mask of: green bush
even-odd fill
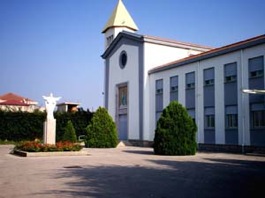
[[[196,141],[196,137],[197,126],[193,120],[188,114],[187,110],[180,104],[176,101],[173,101],[164,109],[160,118],[157,123],[156,131],[155,132],[154,143],[153,147],[154,149],[154,153],[160,155],[195,155],[197,146]]]
[[[70,121],[72,120],[69,120],[66,125],[65,130],[63,137],[63,141],[69,141],[75,143],[73,142],[77,142],[77,139],[75,129],[72,122]]]
[[[110,116],[105,108],[99,107],[93,116],[90,126],[89,124],[86,129],[87,133],[86,140],[85,138],[85,143],[86,147],[97,148],[112,148],[116,147],[118,143],[118,139],[116,126],[111,116]]]

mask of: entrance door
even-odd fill
[[[118,125],[119,137],[120,140],[126,140],[128,139],[127,128],[128,123],[127,120],[127,114],[123,114],[119,115],[119,121]]]
[[[123,85],[118,86],[118,96],[117,107],[118,131],[118,135],[120,140],[128,140],[128,96],[128,91],[127,84],[123,84]]]

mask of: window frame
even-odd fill
[[[209,114],[205,115],[205,129],[215,129],[215,115],[213,114]]]
[[[185,85],[186,89],[195,89],[195,84],[196,80],[195,71],[191,71],[193,72],[189,72],[185,74],[185,81],[186,79]],[[193,75],[194,78],[192,82],[191,83],[187,83],[188,75]]]
[[[265,110],[253,110],[255,111],[251,111],[251,125],[252,129],[264,129],[265,127]],[[254,119],[256,118],[258,117],[258,119]],[[258,125],[255,124],[259,123],[258,124]]]
[[[249,79],[263,77],[264,75],[264,56],[262,55],[263,56],[259,56],[251,58],[248,59],[248,66],[249,72],[248,70]],[[262,59],[262,60],[259,66],[261,67],[257,67],[256,63],[255,65],[255,61],[253,64],[252,61],[256,59]],[[253,67],[255,68],[252,68]]]
[[[209,68],[207,68],[203,70],[203,85],[206,86],[214,86],[215,82],[215,68],[213,67]],[[210,79],[208,76],[207,78],[205,77],[207,74],[207,77],[210,73]]]
[[[238,127],[238,114],[226,114],[226,129],[237,129]]]

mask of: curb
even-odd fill
[[[21,157],[45,157],[62,156],[89,156],[88,152],[84,151],[71,151],[49,152],[29,152],[18,150],[14,150],[10,153]]]

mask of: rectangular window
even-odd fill
[[[226,115],[226,128],[229,129],[233,129],[238,127],[238,119],[237,106],[226,106],[225,109],[226,113],[225,111]]]
[[[160,80],[156,80],[156,94],[162,94],[163,92],[163,81],[161,78]]]
[[[210,129],[215,127],[215,116],[213,115],[207,115],[205,116],[206,122],[206,128]]]
[[[178,91],[178,76],[172,76],[174,77],[170,77],[170,90],[171,92],[175,92]]]
[[[191,73],[187,73],[186,76],[186,89],[194,89],[195,87],[195,72],[189,72]]]
[[[107,38],[107,45],[109,46],[111,42],[112,42],[114,37],[113,36],[113,35],[109,36]]]
[[[249,59],[249,78],[253,78],[262,77],[264,74],[264,57],[262,56],[258,56],[260,57],[257,57]]]
[[[205,128],[208,129],[214,129],[215,127],[215,116],[214,111],[215,111],[214,107],[208,107],[206,108],[205,109],[205,113],[204,111],[205,117]]]
[[[235,62],[233,63],[225,64],[224,67],[224,78],[226,83],[233,82],[235,82],[237,79],[237,63]]]
[[[155,95],[156,99],[155,97],[156,103],[156,122],[159,119],[161,114],[163,110],[163,81],[161,78],[160,80],[156,80],[156,97]]]
[[[204,86],[207,86],[214,85],[214,68],[209,68],[211,69],[204,69]]]
[[[252,103],[250,107],[251,113],[251,127],[255,129],[256,128],[264,128],[265,126],[265,107],[264,103],[253,103],[253,105]]]
[[[254,71],[250,72],[250,74],[249,78],[251,78],[262,77],[263,75],[263,70],[257,70],[259,71]]]
[[[195,109],[193,108],[191,109],[187,109],[189,115],[193,120],[195,123]]]
[[[178,100],[178,76],[172,76],[174,77],[170,77],[170,101]]]
[[[265,126],[265,110],[260,110],[258,111],[252,111],[252,118],[253,128],[264,128]]]
[[[125,108],[127,108],[127,91],[128,93],[127,88],[127,86],[121,86],[123,87],[119,87],[119,107],[120,109]]]
[[[226,117],[226,124],[227,122],[226,128],[231,129],[237,128],[238,126],[238,119],[237,114],[227,114]]]

